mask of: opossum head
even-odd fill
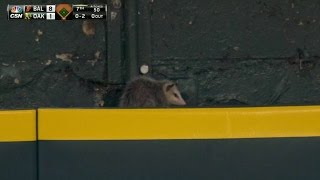
[[[178,89],[177,85],[171,82],[168,82],[164,84],[163,89],[164,93],[168,103],[174,105],[186,105],[186,103],[182,97],[179,90]]]

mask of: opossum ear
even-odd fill
[[[176,85],[174,84],[168,84],[165,89],[166,89],[167,92]]]

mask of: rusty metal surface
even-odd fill
[[[150,13],[152,54],[152,75],[160,77],[164,75],[172,79],[177,79],[190,106],[210,107],[221,106],[254,106],[320,104],[320,86],[319,51],[320,47],[319,42],[320,31],[319,26],[320,5],[319,1],[278,1],[274,0],[244,1],[198,1],[186,0],[176,1],[172,0],[160,1],[155,0],[149,2]]]
[[[307,48],[314,55],[319,55],[319,38],[320,32],[319,30],[320,4],[318,0],[302,1],[290,0],[286,1],[268,0],[262,0],[250,1],[252,0],[238,1],[233,0],[223,1],[214,0],[208,1],[183,0],[179,1],[172,0],[160,1],[154,0],[151,4],[152,44],[153,56],[161,58],[182,57],[204,58],[207,57],[220,58],[224,57],[237,58],[256,57],[263,58],[292,56],[296,48]]]

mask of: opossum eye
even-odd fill
[[[175,92],[174,95],[176,98],[180,98],[179,97]]]

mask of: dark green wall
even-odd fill
[[[35,141],[33,142],[0,142],[0,180],[37,180],[37,145]]]
[[[269,180],[302,180],[306,179],[311,180],[317,180],[320,178],[319,165],[320,157],[318,153],[320,149],[320,145],[319,138],[275,138],[271,139],[198,140],[172,140],[150,141],[39,141],[39,179],[54,180],[91,180],[89,179],[102,180],[108,179],[117,180],[193,180],[197,179],[202,180],[246,180],[250,179]]]
[[[146,64],[151,68],[150,74],[157,78],[169,78],[177,81],[190,106],[211,106],[247,105],[251,106],[320,104],[320,71],[319,67],[320,33],[320,2],[316,0],[288,0],[284,1],[270,0],[242,1],[230,0],[226,1],[208,0],[197,1],[193,0],[140,0],[124,1],[119,8],[113,6],[114,1],[110,1],[108,21],[94,21],[95,35],[87,37],[82,30],[82,21],[61,22],[33,21],[6,21],[6,4],[21,4],[21,1],[0,1],[0,33],[1,44],[0,57],[0,109],[17,108],[44,107],[97,107],[102,106],[115,107],[125,81],[138,74],[139,65]],[[73,54],[70,60],[64,61],[55,56],[63,53]],[[63,1],[27,1],[31,4],[51,4]],[[104,3],[108,1],[67,1],[71,3],[81,2],[86,3],[91,2]],[[99,57],[94,55],[100,51]],[[38,36],[38,30],[43,34]]]

